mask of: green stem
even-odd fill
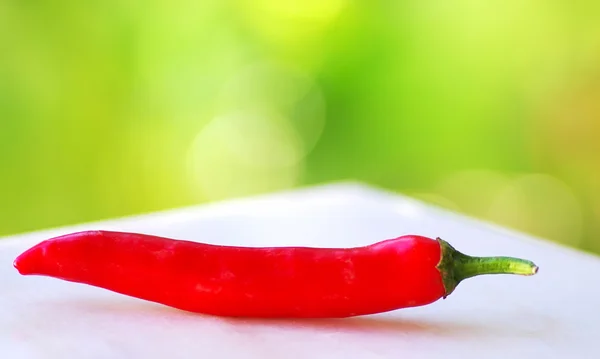
[[[451,294],[459,283],[465,279],[480,275],[495,274],[502,274],[523,275],[527,276],[537,274],[538,268],[533,262],[519,258],[507,257],[475,257],[466,255],[456,250],[448,243],[438,238],[442,251],[442,256],[437,268],[440,270],[445,290],[444,298]]]

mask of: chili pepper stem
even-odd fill
[[[490,274],[506,274],[530,276],[538,273],[538,267],[533,262],[519,258],[507,257],[479,257],[469,256],[462,253],[455,249],[448,243],[437,237],[437,240],[441,247],[441,258],[437,267],[440,271],[445,291],[444,299],[451,294],[459,283],[465,279],[476,276]]]

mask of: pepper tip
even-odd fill
[[[13,263],[13,267],[22,275],[27,275],[34,274],[38,266],[36,263],[43,256],[42,251],[38,246],[34,246],[24,252],[14,259]]]
[[[16,258],[13,262],[13,267],[21,274],[23,274],[22,269],[19,264],[20,263],[19,258],[20,257]]]

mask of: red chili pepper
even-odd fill
[[[345,317],[377,313],[429,304],[450,294],[461,280],[478,275],[502,273],[525,275],[535,274],[539,268],[530,261],[509,257],[494,257],[480,258],[467,256],[457,251],[445,241],[410,235],[383,241],[366,246],[351,248],[265,247],[239,247],[214,245],[139,234],[102,231],[86,231],[53,238],[40,243],[20,255],[13,264],[22,275],[43,275],[99,287],[130,296],[189,311],[222,316],[267,317]]]

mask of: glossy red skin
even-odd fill
[[[101,231],[89,231],[71,234],[47,240],[31,248],[16,259],[14,265],[22,275],[43,275],[104,288],[119,293],[188,311],[221,316],[252,317],[338,318],[379,313],[409,307],[426,305],[439,299],[445,294],[441,276],[437,267],[441,253],[440,246],[435,240],[419,236],[405,236],[362,247],[341,249],[337,248],[277,247],[267,248],[221,246],[138,234]]]

